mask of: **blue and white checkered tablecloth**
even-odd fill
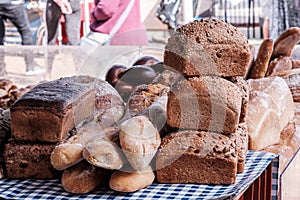
[[[93,193],[81,195],[70,194],[63,189],[59,180],[12,180],[4,179],[0,180],[0,197],[7,199],[58,199],[58,200],[83,199],[162,199],[230,199],[244,191],[257,177],[259,177],[269,164],[273,161],[272,172],[273,170],[272,179],[273,177],[272,188],[273,199],[277,199],[278,181],[278,155],[270,153],[253,151],[248,151],[246,163],[244,172],[237,175],[237,179],[235,184],[225,186],[223,185],[213,185],[191,184],[153,184],[147,188],[141,190],[133,193],[122,193],[113,191],[107,188],[103,188],[93,192]]]

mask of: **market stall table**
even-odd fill
[[[278,155],[270,153],[254,151],[248,151],[244,172],[237,175],[236,183],[231,185],[214,185],[192,184],[161,184],[155,183],[146,188],[136,192],[130,193],[122,193],[113,191],[108,188],[101,188],[89,194],[84,194],[78,195],[69,193],[64,190],[61,184],[60,180],[12,180],[4,179],[0,180],[0,197],[6,199],[115,199],[113,198],[120,199],[236,199],[240,198],[247,199],[242,196],[247,193],[247,188],[256,181],[269,166],[272,172],[270,182],[272,190],[268,191],[265,191],[267,199],[277,199],[278,173]]]

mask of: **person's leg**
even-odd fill
[[[56,41],[57,32],[58,26],[62,13],[60,7],[52,0],[47,0],[46,13],[46,22],[48,38],[48,44],[53,45],[55,45]]]
[[[0,16],[0,45],[4,45],[5,30],[4,20],[3,17]]]
[[[22,40],[22,45],[33,45],[32,37],[32,33],[30,27],[27,15],[25,11],[24,5],[22,3],[20,4],[8,4],[7,7],[7,17],[17,28],[19,33],[20,33]]]
[[[80,23],[81,15],[81,10],[80,1],[76,0],[70,0],[70,2],[72,10],[72,14],[67,14],[65,15],[66,23],[66,33],[68,40],[68,44],[71,45],[79,45],[80,39],[80,29],[81,21]]]
[[[4,47],[2,46],[0,46],[0,77],[2,76],[6,76],[7,72],[6,72],[5,55]],[[4,24],[4,20],[0,15],[0,45],[4,45],[5,28]]]

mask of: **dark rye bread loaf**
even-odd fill
[[[4,156],[3,158],[5,144],[6,144],[8,140],[11,135],[10,126],[10,110],[8,109],[3,110],[5,109],[0,108],[0,179],[5,177],[5,167]]]
[[[48,179],[59,178],[60,174],[58,171],[53,168],[50,162],[50,156],[56,144],[54,143],[48,143],[43,144],[23,142],[10,139],[5,146],[4,154],[4,158],[7,178],[12,179],[30,179],[28,178],[37,179]]]
[[[67,77],[52,81],[39,84],[30,91],[17,100],[11,108],[11,123],[12,135],[18,140],[50,142],[57,142],[62,140],[67,134],[73,128],[82,121],[92,116],[95,110],[107,109],[115,105],[124,106],[121,98],[114,88],[104,81],[87,76],[74,76],[72,77]]]
[[[164,64],[175,69],[184,76],[213,75],[226,77],[233,76],[241,76],[246,77],[250,63],[250,48],[246,36],[234,26],[217,19],[208,19],[206,20],[196,20],[190,23],[184,25],[177,29],[175,33],[170,37],[165,48],[164,57]]]
[[[223,78],[211,76],[202,76],[198,77],[194,77],[180,80],[172,86],[168,95],[167,112],[167,122],[170,127],[184,129],[188,129],[208,131],[218,132],[226,134],[230,134],[235,132],[239,121],[241,111],[242,95],[239,87],[233,83]]]
[[[157,154],[156,162],[157,174],[157,180],[161,183],[189,183],[212,184],[231,184],[236,182],[237,162],[236,145],[232,139],[228,136],[217,133],[187,130],[172,133],[163,138]]]

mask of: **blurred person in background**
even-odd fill
[[[29,23],[28,19],[27,14],[25,11],[24,2],[21,0],[0,0],[0,37],[1,35],[0,41],[2,46],[4,44],[5,32],[5,27],[4,20],[10,20],[12,23],[17,29],[21,36],[22,41],[22,45],[33,45],[32,34]],[[32,52],[28,51],[24,51],[24,57],[26,66],[26,70],[25,74],[28,75],[34,75],[45,72],[45,69],[42,69],[36,65],[34,61],[34,57],[32,56]],[[4,64],[5,66],[4,59],[4,54],[3,49],[2,47],[1,53],[0,62]]]
[[[263,25],[263,32],[264,38],[268,38],[275,39],[284,31],[289,28],[294,27],[299,27],[300,25],[299,10],[299,0],[269,0],[264,2],[263,11],[264,9],[265,16],[264,14],[265,19]]]
[[[55,45],[57,40],[57,36],[59,24],[62,16],[62,14],[65,19],[66,34],[68,41],[66,45],[79,45],[80,39],[80,29],[81,21],[80,23],[81,15],[81,11],[80,0],[47,0],[46,13],[46,20],[48,36],[48,44],[53,45]]]
[[[141,20],[140,7],[140,0],[133,0],[134,3],[129,13],[120,27],[117,31],[113,36],[110,42],[110,45],[148,45],[147,33],[144,25]],[[91,31],[107,34],[111,34],[110,33],[114,26],[118,21],[124,10],[125,10],[132,0],[95,0],[94,2],[95,6],[92,11],[91,16],[92,22],[90,26]]]

